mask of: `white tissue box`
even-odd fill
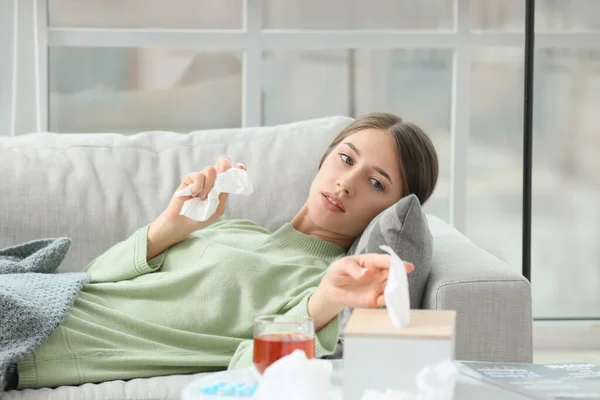
[[[360,308],[353,311],[344,331],[344,400],[359,400],[366,389],[384,390],[391,389],[399,391],[418,392],[414,378],[425,366],[447,360],[454,360],[455,348],[455,311],[421,310],[411,310],[409,324],[402,328],[393,328],[387,309],[374,309]]]

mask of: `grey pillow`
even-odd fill
[[[379,246],[384,245],[391,247],[402,260],[415,264],[415,270],[408,275],[410,302],[411,309],[417,309],[421,307],[424,290],[431,268],[433,240],[426,216],[417,197],[412,194],[401,199],[375,217],[367,227],[360,237],[356,239],[347,254],[350,255],[370,253],[385,253]]]
[[[411,309],[417,309],[421,307],[425,286],[431,270],[432,264],[433,240],[425,214],[417,197],[412,194],[401,199],[374,218],[362,234],[354,242],[347,254],[351,255],[369,253],[386,253],[378,247],[385,244],[393,249],[402,260],[415,264],[415,270],[408,276],[410,303]],[[352,308],[345,308],[340,314],[339,332],[341,341],[343,341],[343,330],[352,312]],[[343,349],[340,342],[332,358],[341,358]]]

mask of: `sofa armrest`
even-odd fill
[[[531,288],[529,282],[519,273],[502,261],[478,247],[455,229],[436,217],[428,216],[429,222],[434,240],[433,266],[425,291],[423,301],[423,309],[444,309],[457,311],[456,335],[456,359],[461,360],[511,362],[532,362],[532,319]]]

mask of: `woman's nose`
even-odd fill
[[[346,196],[352,196],[354,191],[353,192],[352,186],[348,180],[339,180],[337,184],[338,188],[339,191],[344,192]]]
[[[360,174],[358,170],[352,169],[338,177],[337,185],[339,190],[345,192],[345,196],[353,196],[355,191],[356,184],[360,178]]]

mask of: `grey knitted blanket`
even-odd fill
[[[45,341],[64,319],[75,300],[79,291],[87,280],[87,273],[55,273],[68,251],[71,241],[67,238],[37,240],[0,250],[0,393],[4,387],[4,377],[7,366],[23,359]]]

